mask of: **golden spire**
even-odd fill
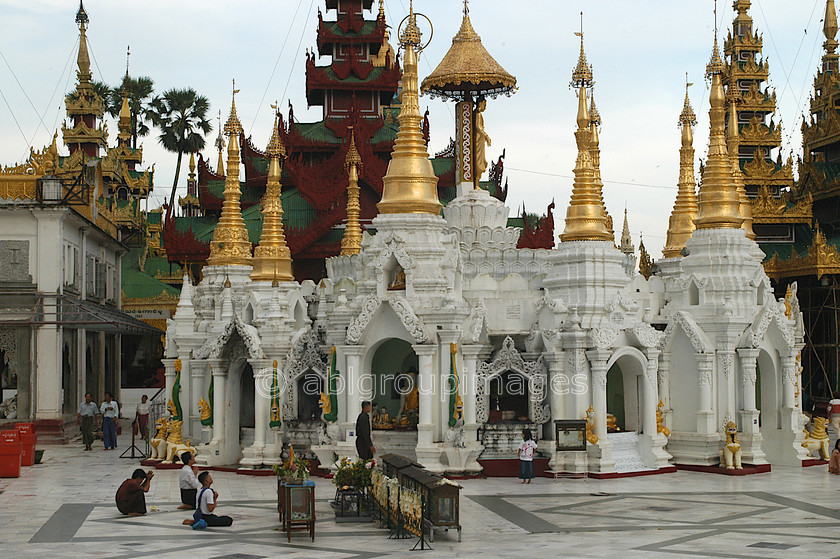
[[[707,66],[707,77],[711,77],[710,104],[710,135],[708,155],[699,196],[699,212],[694,224],[699,229],[722,228],[741,228],[743,221],[740,209],[741,199],[732,175],[732,168],[725,142],[725,100],[722,79],[724,68],[719,51],[717,37],[717,30],[715,27],[715,38],[711,60]]]
[[[670,218],[665,247],[663,251],[663,257],[668,258],[679,257],[685,245],[686,240],[690,237],[695,228],[694,222],[699,208],[697,200],[694,167],[693,128],[697,123],[696,116],[690,104],[688,89],[693,84],[689,83],[686,74],[686,92],[683,110],[679,118],[679,125],[682,130],[682,145],[680,149],[680,168],[677,197]]]
[[[128,99],[128,90],[124,88],[121,109],[119,114],[118,129],[119,129],[118,138],[120,145],[128,145],[131,137],[131,114]]]
[[[92,75],[90,68],[90,60],[86,37],[86,27],[89,21],[89,18],[83,5],[83,1],[80,0],[80,5],[75,21],[79,25],[80,33],[80,40],[79,49],[77,57],[77,64],[78,68],[77,75],[80,86],[84,85],[89,86]]]
[[[378,18],[385,19],[384,0],[379,0],[379,3]]]
[[[207,261],[209,266],[232,265],[251,265],[251,245],[241,212],[240,197],[239,169],[240,165],[239,142],[239,137],[242,132],[242,127],[236,114],[235,99],[236,90],[234,81],[233,97],[230,115],[224,127],[225,134],[229,135],[228,152],[228,171],[225,182],[223,207],[219,221],[215,229],[209,257]]]
[[[217,117],[218,129],[218,135],[215,144],[218,150],[218,161],[216,174],[224,176],[225,172],[223,153],[225,149],[225,142],[223,134],[223,129],[221,123],[221,112],[219,109],[219,116]]]
[[[353,128],[349,126],[350,132],[350,144],[345,161],[345,167],[349,175],[347,211],[347,220],[343,240],[342,238],[340,256],[359,254],[361,248],[362,232],[359,220],[360,210],[358,176],[358,172],[361,167],[362,160],[356,148]]]
[[[438,179],[434,172],[421,131],[422,118],[419,111],[419,96],[417,67],[418,53],[421,48],[421,34],[418,28],[412,2],[407,24],[400,39],[401,44],[405,51],[403,64],[402,93],[402,100],[399,118],[399,130],[384,181],[382,200],[376,205],[380,213],[425,213],[438,215],[442,207],[437,194],[437,185]]]
[[[632,239],[629,226],[628,217],[628,212],[626,207],[625,207],[623,228],[621,238],[620,245],[620,249],[622,253],[627,254],[634,254],[635,249],[632,243]]]
[[[611,236],[611,240],[615,242],[615,236],[613,228],[613,221],[607,210],[603,197],[603,184],[600,171],[600,159],[599,136],[598,128],[601,124],[600,115],[595,104],[594,93],[594,89],[590,94],[590,105],[589,109],[591,138],[590,139],[590,148],[593,165],[595,172],[595,177],[600,195],[600,201],[603,215],[606,221],[606,227]]]
[[[746,190],[746,186],[740,165],[739,148],[740,141],[738,119],[737,104],[740,100],[740,95],[734,87],[729,86],[732,93],[729,97],[729,120],[727,140],[727,149],[730,155],[733,179],[738,190],[740,202],[740,212],[744,220],[741,227],[743,228],[748,239],[755,240],[756,236],[752,227],[753,220],[751,206]]]
[[[189,171],[189,177],[188,175],[189,180],[195,180],[195,172],[196,166],[195,161],[194,152],[190,152]]]
[[[611,241],[614,237],[607,229],[602,194],[597,181],[596,172],[593,162],[591,147],[592,137],[590,117],[587,104],[587,87],[593,84],[591,66],[587,66],[583,46],[583,32],[581,26],[581,32],[575,34],[581,37],[581,54],[578,64],[572,75],[572,86],[579,88],[578,96],[579,102],[577,121],[578,128],[575,134],[578,152],[574,173],[575,177],[570,204],[567,209],[566,226],[560,237],[561,241],[596,240]]]
[[[838,45],[836,38],[838,30],[838,24],[834,0],[827,0],[823,29],[826,40],[823,44],[825,50],[825,54],[822,61],[823,65],[823,71],[836,71],[838,66],[838,56],[836,52]]]
[[[640,239],[640,245],[639,272],[645,279],[649,279],[652,274],[652,270],[653,262],[643,243],[643,239]]]
[[[283,212],[281,200],[282,189],[280,180],[283,163],[286,157],[286,151],[279,134],[279,117],[277,113],[278,103],[272,105],[275,110],[275,121],[272,136],[265,153],[269,160],[269,164],[266,189],[262,202],[263,225],[260,241],[254,252],[252,277],[252,281],[293,281],[291,253],[286,244],[282,221]]]

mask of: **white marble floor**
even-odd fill
[[[616,558],[728,557],[739,558],[840,557],[840,477],[828,476],[825,467],[799,468],[774,467],[770,474],[734,477],[689,472],[612,480],[538,480],[526,487],[513,478],[462,481],[461,514],[463,541],[458,543],[454,534],[438,534],[432,551],[418,552],[419,557],[605,557]],[[290,545],[278,529],[274,479],[217,472],[213,474],[220,496],[219,513],[235,517],[234,526],[197,532],[179,524],[189,514],[179,510],[178,470],[157,471],[146,505],[160,509],[140,518],[122,517],[112,501],[117,487],[138,466],[137,461],[117,458],[128,440],[116,451],[103,452],[101,444],[92,452],[82,452],[81,445],[47,447],[42,465],[25,468],[20,478],[0,480],[0,557],[30,558],[131,557],[241,559],[278,557],[349,558],[406,556],[416,540],[390,540],[386,531],[369,524],[336,524],[327,501],[335,492],[329,480],[317,479],[316,539],[313,544],[304,533],[295,534]]]

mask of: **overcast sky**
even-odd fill
[[[708,140],[708,91],[702,74],[711,52],[714,24],[712,0],[532,0],[517,3],[500,0],[471,0],[470,17],[486,48],[504,68],[517,77],[519,90],[511,97],[489,100],[485,116],[486,129],[493,141],[487,155],[495,160],[506,148],[506,174],[511,182],[508,203],[514,216],[524,201],[529,212],[541,212],[555,198],[555,233],[561,234],[571,190],[576,150],[574,140],[576,99],[568,84],[579,53],[579,11],[583,11],[587,59],[594,65],[596,102],[603,121],[600,137],[605,200],[619,232],[626,204],[635,244],[642,233],[653,258],[660,258],[678,177],[680,135],[676,123],[683,106],[685,73],[694,84],[688,92],[699,121],[694,140],[698,159],[704,157]],[[246,132],[260,148],[267,144],[273,122],[270,104],[278,100],[286,113],[290,100],[300,122],[320,120],[321,107],[306,110],[304,52],[316,44],[317,10],[323,10],[326,19],[335,19],[335,12],[326,12],[324,0],[85,0],[94,78],[116,86],[125,72],[126,46],[131,46],[131,75],[152,77],[157,92],[190,86],[210,99],[214,128],[207,142],[211,147],[219,108],[224,122],[230,107],[231,78],[236,78],[238,113]],[[3,29],[0,39],[0,165],[23,162],[31,145],[39,149],[48,142],[65,117],[63,96],[74,88],[78,30],[74,22],[77,0],[0,0]],[[751,11],[756,28],[764,34],[764,54],[770,61],[770,85],[776,89],[783,127],[783,153],[801,154],[800,126],[822,51],[825,0],[754,0]],[[459,0],[415,0],[415,10],[431,18],[435,35],[420,59],[421,80],[441,61],[460,25],[463,3]],[[155,135],[143,139],[145,163],[156,163],[155,190],[149,207],[158,206],[171,189],[176,157],[160,149]],[[431,153],[445,147],[454,131],[453,104],[423,97],[420,106],[431,108]],[[387,22],[395,27],[408,12],[408,0],[385,0]],[[731,1],[718,3],[721,47],[734,15]],[[116,142],[117,122],[109,121],[110,142]],[[216,162],[216,152],[206,148],[204,156]]]

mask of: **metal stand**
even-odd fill
[[[426,522],[425,516],[426,504],[425,495],[421,500],[421,512],[420,531],[419,539],[410,551],[425,550],[433,550],[425,538]],[[429,524],[428,528],[431,534],[433,527]],[[420,546],[418,550],[418,545]]]
[[[120,458],[141,459],[146,459],[146,454],[138,448],[135,444],[135,438],[134,429],[132,429],[132,443],[130,447],[123,452],[120,456]],[[126,456],[130,450],[131,454],[130,456]],[[135,452],[139,453],[138,457]]]
[[[577,472],[567,472],[555,471],[553,473],[554,483],[559,479],[577,479]],[[582,453],[584,460],[584,469],[581,476],[586,484],[588,484],[588,451],[584,450],[585,451],[577,451],[574,453]],[[572,451],[565,451],[568,452],[574,452]]]

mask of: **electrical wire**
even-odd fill
[[[2,88],[0,88],[0,95],[5,103],[17,127],[20,132],[23,139],[26,144],[27,150],[29,149],[29,144],[27,143],[27,139],[8,101],[3,93]]]
[[[0,56],[3,60],[23,94],[26,99],[29,103],[36,115],[37,115],[41,125],[44,127],[45,131],[49,132],[46,127],[41,114],[39,112],[35,107],[33,103],[25,89],[22,85],[16,74],[1,50],[0,51]],[[37,126],[36,131],[37,133]]]
[[[604,184],[613,184],[631,186],[638,186],[648,188],[652,188],[670,190],[678,190],[677,186],[652,185],[650,184],[631,182],[601,179]],[[574,180],[575,176],[523,169],[506,166],[504,170],[513,171],[544,176],[556,177]]]
[[[257,121],[266,96],[272,82],[281,58],[297,18],[299,10],[304,0],[299,0],[298,4],[288,29],[287,33],[280,50],[262,96],[255,113],[254,119],[249,129],[249,137]]]
[[[289,70],[289,74],[283,92],[283,94],[280,100],[281,103],[286,100],[286,96],[287,92],[293,73],[296,62],[299,57],[301,47],[304,35],[306,30],[305,24],[302,28],[296,52],[296,55],[293,60]],[[310,4],[307,12],[306,21],[309,17],[315,0],[310,0]]]

